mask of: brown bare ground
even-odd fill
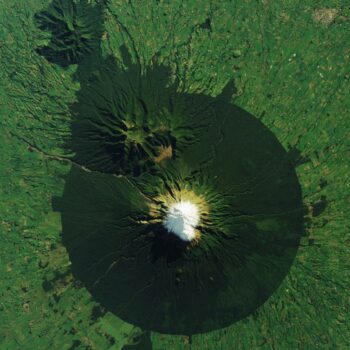
[[[173,154],[172,150],[172,146],[171,145],[167,147],[163,147],[163,146],[159,148],[159,154],[158,156],[154,158],[155,163],[159,163],[163,161],[165,159],[169,159],[171,158]]]
[[[314,21],[325,25],[329,25],[333,22],[336,17],[338,13],[338,10],[334,8],[321,8],[315,10],[312,16]]]

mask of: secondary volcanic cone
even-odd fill
[[[43,39],[44,45],[40,45],[37,49],[37,52],[45,57],[50,62],[66,67],[72,64],[79,64],[89,55],[98,50],[103,30],[102,20],[103,14],[103,8],[101,4],[94,5],[88,0],[79,0],[75,1],[69,0],[53,0],[47,8],[36,15],[35,20],[38,26],[43,32],[47,33]]]
[[[75,152],[75,161],[93,170],[121,175],[138,176],[144,172],[149,172],[153,173],[169,159],[175,159],[191,144],[199,141],[198,136],[202,130],[208,127],[214,121],[212,108],[203,95],[177,93],[178,81],[169,82],[170,69],[163,66],[148,67],[141,75],[139,65],[129,65],[127,70],[123,70],[118,67],[114,58],[102,59],[101,67],[95,71],[83,82],[82,87],[78,94],[78,101],[71,107],[74,117],[72,123],[72,138],[67,146]],[[130,59],[123,49],[125,63]]]
[[[296,253],[303,227],[303,215],[300,188],[295,172],[285,151],[273,134],[258,120],[240,108],[230,104],[225,97],[227,91],[218,97],[181,93],[156,78],[164,69],[149,70],[141,79],[143,88],[152,82],[155,102],[151,102],[152,109],[148,108],[147,98],[140,100],[133,95],[148,96],[142,89],[114,95],[110,89],[105,97],[101,94],[102,81],[98,81],[98,97],[92,97],[90,105],[74,106],[74,111],[88,111],[75,116],[73,139],[78,158],[89,170],[74,165],[66,180],[66,187],[58,208],[62,212],[63,240],[68,250],[75,275],[82,281],[96,301],[126,321],[146,329],[172,334],[194,334],[224,327],[248,315],[261,305],[277,288],[287,273]],[[126,111],[132,107],[142,111],[140,118],[130,112],[148,131],[164,120],[170,132],[164,147],[172,147],[175,155],[158,164],[153,157],[160,143],[147,143],[149,151],[143,156],[136,152],[134,157],[126,156],[125,139],[112,151],[102,146],[89,159],[87,150],[97,149],[104,141],[104,135],[113,135],[113,127],[120,124],[122,114],[110,114],[107,109],[100,108],[103,99],[123,106]],[[181,113],[174,113],[174,101],[179,101]],[[160,99],[156,92],[167,88]],[[186,129],[170,127],[182,124]],[[108,119],[108,130],[102,127]],[[88,96],[88,89],[80,96]],[[193,113],[197,106],[200,113]],[[78,101],[84,103],[85,97]]]

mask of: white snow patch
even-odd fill
[[[163,222],[164,227],[171,233],[175,234],[181,239],[185,241],[190,241],[194,239],[196,235],[195,228],[198,224],[200,215],[198,209],[196,205],[190,202],[186,201],[181,201],[173,204],[169,207],[167,214]]]

